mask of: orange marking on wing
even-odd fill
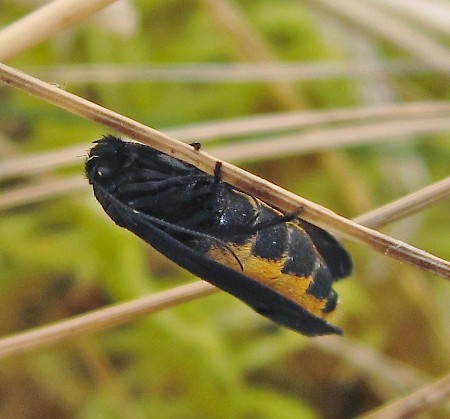
[[[286,261],[286,258],[281,258],[277,260],[270,260],[254,256],[250,253],[253,245],[252,239],[249,242],[244,245],[232,245],[225,247],[214,246],[209,249],[208,254],[210,258],[231,268],[263,284],[292,301],[303,307],[309,312],[321,318],[326,318],[329,313],[325,313],[321,310],[326,306],[327,300],[318,298],[306,293],[313,279],[311,276],[303,277],[282,273],[282,269]],[[236,259],[236,256],[242,265],[243,271]]]

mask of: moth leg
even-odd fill
[[[123,185],[118,188],[118,193],[122,194],[131,193],[157,192],[170,187],[189,185],[189,184],[196,183],[203,180],[209,180],[205,175],[192,175],[190,176],[180,176],[174,177],[167,179],[161,180],[136,182],[132,183],[128,183]]]
[[[201,197],[208,195],[212,189],[212,184],[207,182],[202,185],[197,182],[185,185],[181,188],[179,184],[159,191],[153,191],[153,193],[147,193],[134,197],[132,196],[127,199],[124,199],[130,206],[137,209],[140,208],[154,208],[152,209],[168,208],[168,206],[175,206],[188,205],[197,199],[201,199]]]
[[[177,222],[177,226],[178,225],[189,228],[190,227],[197,227],[205,222],[210,222],[215,213],[214,211],[203,208],[185,217]]]
[[[279,216],[276,214],[270,219],[258,222],[256,219],[252,226],[254,232],[255,232],[275,226],[283,223],[292,221],[298,218],[299,214],[302,212],[303,208],[298,209],[298,210]]]
[[[231,249],[227,243],[209,234],[197,231],[165,221],[142,212],[136,211],[130,212],[128,206],[114,197],[110,196],[111,201],[113,201],[115,205],[109,208],[110,214],[114,208],[116,214],[120,214],[122,220],[129,225],[133,224],[136,225],[135,217],[140,217],[142,221],[161,227],[165,230],[165,232],[183,243],[187,246],[189,246],[189,241],[209,241],[217,243],[220,248],[226,249],[236,261],[242,272],[243,270],[243,265],[236,253]],[[183,238],[183,239],[176,237],[176,233],[190,237],[190,239]]]
[[[221,161],[217,161],[215,166],[214,173],[214,182],[215,184],[219,184],[222,180],[221,173],[222,163]]]

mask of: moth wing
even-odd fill
[[[328,232],[320,228],[301,219],[299,219],[300,225],[307,233],[310,237],[318,251],[324,260],[334,279],[335,280],[341,279],[351,274],[353,265],[350,255],[348,253],[336,239]]]
[[[160,228],[162,221],[132,209],[102,189],[94,187],[95,194],[105,210],[118,225],[131,231],[168,258],[195,275],[242,300],[260,314],[282,325],[309,336],[332,334],[342,334],[341,329],[310,313],[303,308],[264,285],[236,271],[209,258],[204,254],[190,247],[173,236],[181,231],[186,234],[192,234],[193,239],[197,239],[200,233],[164,223],[164,229]]]

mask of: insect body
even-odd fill
[[[244,301],[258,312],[278,323],[307,335],[340,334],[341,330],[326,321],[327,316],[336,308],[337,295],[332,288],[333,282],[350,274],[352,267],[350,256],[330,234],[294,215],[285,215],[261,201],[234,188],[221,180],[219,171],[212,177],[193,166],[142,144],[121,140],[111,135],[99,140],[90,151],[86,164],[86,174],[93,187],[95,196],[115,223],[133,232],[171,260],[200,277]]]

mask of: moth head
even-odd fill
[[[109,135],[97,141],[95,146],[90,149],[85,165],[85,172],[90,184],[98,183],[105,184],[109,184],[120,175],[120,173],[132,162],[128,162],[128,154],[124,152],[127,143],[113,136]]]

